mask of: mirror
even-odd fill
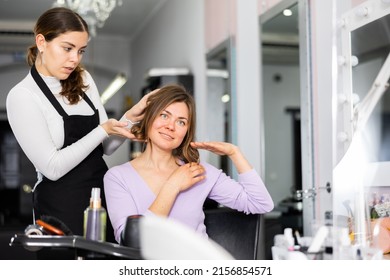
[[[298,231],[303,235],[304,226],[303,219],[303,201],[296,198],[296,192],[302,189],[302,175],[301,126],[301,96],[300,57],[299,10],[297,1],[283,1],[269,10],[260,17],[260,28],[262,71],[262,83],[264,119],[264,181],[274,201],[275,207],[272,215],[265,215],[265,239],[267,244],[273,244],[273,239],[276,234],[283,234],[285,228],[291,228]],[[271,245],[265,247],[265,259],[272,259]]]
[[[388,37],[390,26],[390,4],[380,0],[364,1],[364,3],[348,11],[341,16],[338,43],[338,63],[337,96],[338,100],[337,113],[337,140],[334,147],[337,158],[337,164],[334,169],[334,190],[333,197],[335,222],[337,226],[349,227],[350,233],[354,233],[354,243],[363,246],[368,245],[371,239],[371,229],[368,222],[374,218],[373,212],[374,206],[390,200],[390,179],[388,175],[390,164],[390,99],[388,85],[390,74],[390,41]]]
[[[295,192],[302,189],[300,112],[300,76],[299,53],[298,5],[290,1],[290,5],[278,6],[261,16],[261,23],[262,73],[264,106],[265,182],[275,203],[276,209],[282,211],[282,227],[289,227],[302,231],[303,227],[302,216],[302,202],[295,199]],[[268,13],[274,13],[273,17],[268,17]]]
[[[231,39],[228,39],[210,51],[207,55],[207,90],[208,94],[207,111],[206,110],[208,116],[213,116],[208,118],[207,127],[207,134],[210,141],[217,141],[232,142],[232,137],[231,132],[232,122],[231,97],[232,93],[231,80],[231,63],[230,59],[231,55]],[[208,153],[208,158],[209,162],[218,168],[220,168],[228,175],[233,176],[231,162],[226,156],[221,157],[212,153]]]
[[[363,125],[366,131],[364,140],[366,144],[367,152],[370,161],[388,161],[390,157],[388,152],[383,149],[385,141],[386,120],[389,107],[388,95],[383,92],[376,94],[378,87],[373,85],[376,78],[384,79],[385,69],[380,73],[389,52],[389,44],[388,33],[390,4],[380,0],[366,1],[366,2],[346,12],[340,17],[337,32],[338,39],[337,44],[338,65],[337,82],[337,122],[335,151],[337,163],[343,157],[352,141],[355,130]],[[342,4],[338,8],[342,10]]]
[[[354,65],[352,69],[352,96],[355,108],[361,105],[363,101],[368,94],[381,68],[390,52],[390,40],[388,35],[390,28],[390,15],[387,15],[352,31],[351,34],[351,51]],[[390,161],[390,101],[389,90],[386,90],[376,105],[365,127],[365,137],[367,152],[369,156],[369,161],[375,162],[380,161]]]

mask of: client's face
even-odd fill
[[[185,137],[188,130],[189,121],[189,114],[188,109],[186,104],[181,102],[177,102],[170,105],[163,110],[157,117],[153,122],[152,126],[149,133],[149,138],[153,144],[154,148],[156,146],[162,149],[167,151],[171,151],[179,147]]]

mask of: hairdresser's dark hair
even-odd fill
[[[157,93],[153,94],[148,98],[143,120],[139,123],[134,125],[130,131],[140,140],[147,141],[148,139],[148,133],[154,121],[160,114],[164,110],[170,105],[174,103],[181,102],[187,105],[189,115],[188,124],[188,129],[187,133],[179,147],[173,151],[173,155],[177,157],[185,163],[192,162],[199,162],[199,153],[197,149],[191,147],[189,143],[194,142],[196,126],[196,111],[194,99],[186,90],[183,86],[174,84],[168,85],[161,88]]]
[[[41,33],[48,43],[60,35],[64,33],[72,31],[85,32],[89,33],[88,25],[80,15],[70,9],[62,7],[55,7],[44,12],[38,19],[34,28],[34,37]],[[61,80],[62,90],[60,94],[64,96],[69,100],[70,104],[76,104],[83,95],[85,90],[88,88],[88,85],[84,85],[82,75],[83,69],[79,64],[66,80]],[[27,63],[31,66],[35,63],[38,53],[37,45],[35,43],[28,48],[27,57]]]

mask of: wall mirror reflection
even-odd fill
[[[390,41],[389,37],[390,23],[390,15],[387,15],[365,25],[351,32],[351,51],[353,59],[352,78],[352,87],[354,107],[360,106],[369,92],[377,76],[390,52]],[[370,161],[390,161],[390,101],[389,90],[386,90],[383,94],[370,117],[365,128],[366,132],[365,137],[367,152]]]
[[[210,141],[217,141],[232,142],[231,131],[231,127],[232,123],[231,118],[231,103],[231,70],[230,72],[231,64],[231,40],[228,39],[209,52],[207,55],[207,90],[208,94],[207,107],[207,115],[214,117],[208,118],[207,127],[207,134]],[[232,171],[230,162],[226,156],[220,156],[210,153],[208,155],[210,163],[222,169],[232,177]]]
[[[283,228],[288,227],[303,231],[302,212],[302,201],[295,198],[296,190],[302,190],[300,112],[300,75],[299,52],[298,4],[294,1],[282,1],[281,5],[277,5],[260,17],[261,25],[262,72],[264,107],[265,181],[275,202],[276,209],[282,213],[281,222]]]

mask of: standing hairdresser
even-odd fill
[[[83,235],[83,212],[88,205],[92,188],[99,186],[103,192],[103,176],[108,170],[102,154],[111,155],[127,138],[134,139],[128,125],[141,120],[147,96],[125,113],[121,120],[109,119],[101,102],[97,88],[91,76],[80,64],[83,55],[86,50],[89,39],[88,26],[81,16],[67,8],[53,8],[43,13],[37,21],[34,29],[35,43],[28,49],[28,60],[31,70],[24,79],[12,88],[7,97],[7,112],[10,125],[19,144],[36,169],[38,177],[33,193],[34,220],[44,215],[55,217],[61,221],[76,235]],[[111,226],[107,220],[107,241],[113,241]],[[103,204],[105,208],[104,193],[102,193]]]

